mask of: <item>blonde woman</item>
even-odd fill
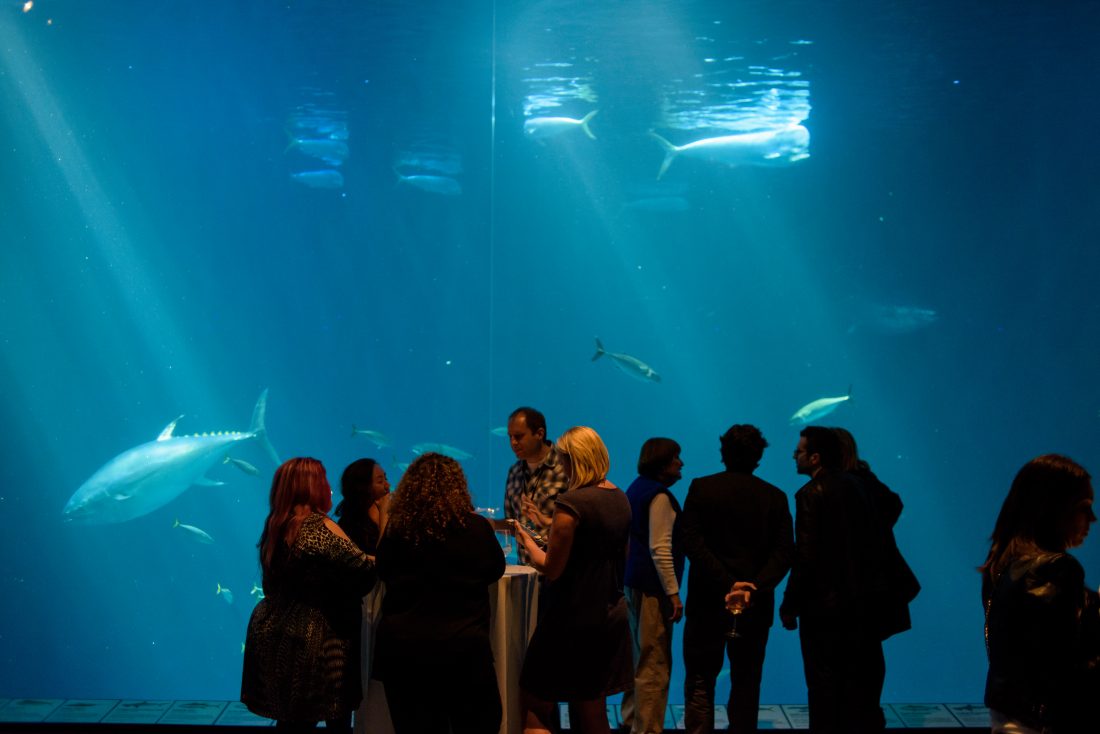
[[[633,669],[623,581],[631,512],[626,495],[606,479],[610,464],[607,449],[598,434],[591,428],[580,426],[567,430],[555,443],[570,479],[569,490],[557,497],[547,549],[542,550],[517,522],[517,536],[530,555],[530,562],[548,581],[540,601],[540,620],[528,648],[520,681],[525,733],[549,732],[554,703],[564,701],[572,704],[572,728],[585,734],[610,731],[606,711],[606,697],[632,687]]]

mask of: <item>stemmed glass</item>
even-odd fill
[[[737,630],[737,624],[740,616],[749,605],[751,592],[757,588],[750,582],[736,582],[732,591],[725,596],[725,608],[732,616],[732,622],[730,630],[725,634],[728,639],[735,639],[742,636]]]

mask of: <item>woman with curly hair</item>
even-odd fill
[[[531,565],[544,574],[548,582],[540,599],[540,620],[527,650],[520,681],[525,733],[549,732],[554,702],[571,702],[572,728],[586,734],[609,731],[605,697],[633,686],[632,655],[623,585],[631,512],[626,494],[605,479],[609,470],[608,450],[595,430],[580,425],[565,432],[556,442],[570,480],[568,492],[558,495],[551,522],[549,544],[544,552],[519,523],[515,523],[518,537],[530,554]]]
[[[1085,587],[1085,569],[1066,550],[1081,545],[1096,517],[1092,510],[1093,490],[1089,473],[1070,458],[1050,453],[1031,460],[1017,473],[997,519],[987,560],[980,568],[986,617],[985,631],[989,665],[984,699],[991,712],[993,734],[1069,734],[1096,730],[1094,706],[1100,691],[1100,621],[1097,593]]]
[[[502,709],[490,642],[490,604],[488,587],[505,573],[504,557],[490,522],[475,513],[464,474],[455,459],[428,452],[413,461],[404,474],[390,504],[387,523],[377,549],[378,572],[387,587],[377,637],[373,675],[385,684],[387,702],[396,734],[495,734],[501,725]]]
[[[331,507],[331,491],[322,463],[312,458],[293,458],[281,465],[275,473],[270,492],[270,509],[259,543],[264,595],[249,620],[244,655],[241,700],[253,713],[277,720],[277,727],[294,731],[313,728],[323,719],[328,727],[351,732],[351,712],[359,705],[362,695],[359,661],[360,647],[360,599],[375,584],[374,564],[326,514]]]

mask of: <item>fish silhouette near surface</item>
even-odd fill
[[[848,393],[844,396],[820,398],[805,405],[793,414],[790,419],[790,425],[807,425],[833,412],[842,403],[851,399],[851,386],[849,386]]]
[[[277,466],[280,462],[274,448],[268,440],[265,425],[267,393],[265,388],[255,405],[250,428],[242,432],[223,432],[184,436],[173,435],[177,423],[183,416],[172,421],[155,440],[129,449],[110,460],[94,473],[71,497],[62,512],[66,521],[90,524],[103,524],[124,522],[147,514],[169,503],[192,485],[221,485],[205,477],[208,470],[221,463],[229,451],[242,442],[257,440]]]
[[[580,119],[565,117],[533,117],[524,121],[524,135],[530,139],[541,140],[557,137],[579,129],[592,140],[597,140],[589,125],[593,117],[597,114],[599,110],[593,110]]]
[[[595,361],[606,355],[619,370],[637,379],[648,382],[661,382],[661,377],[654,369],[639,359],[629,354],[610,352],[604,348],[600,339],[596,336],[596,352],[591,360]]]
[[[443,443],[424,442],[414,445],[411,449],[412,453],[418,455],[422,455],[426,453],[437,453],[454,459],[457,461],[465,461],[473,458],[473,455],[459,448]]]
[[[680,146],[675,145],[654,132],[650,132],[651,137],[658,141],[665,150],[665,157],[656,178],[661,179],[675,158],[682,156],[733,166],[773,167],[784,166],[809,157],[809,132],[803,125],[792,125],[777,129],[715,137],[705,138]]]

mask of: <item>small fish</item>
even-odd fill
[[[372,442],[379,448],[383,448],[388,447],[391,443],[390,438],[381,432],[365,429],[361,429],[353,424],[352,427],[351,437],[362,436]]]
[[[250,595],[255,596],[260,600],[264,600],[265,596],[263,589],[258,585],[254,584],[250,592]]]
[[[790,425],[806,425],[833,412],[841,403],[851,399],[851,385],[846,396],[834,397],[828,397],[815,400],[805,405],[790,417]]]
[[[597,140],[589,125],[590,120],[597,114],[599,110],[593,110],[580,119],[576,119],[565,117],[535,117],[527,119],[524,124],[524,133],[526,137],[539,140],[556,137],[577,129],[582,130],[591,140]]]
[[[642,361],[628,354],[609,352],[605,350],[600,339],[596,336],[596,353],[592,358],[592,362],[605,355],[609,357],[620,371],[642,381],[653,382],[660,382],[661,378],[658,373]]]
[[[223,587],[219,583],[217,586],[216,595],[220,596],[224,599],[227,604],[233,604],[233,595],[230,589]]]
[[[305,171],[290,174],[290,178],[297,183],[304,185],[311,188],[328,189],[338,189],[344,187],[344,177],[339,171],[328,169],[321,170]]]
[[[489,430],[490,434],[495,436],[507,438],[508,436],[508,430],[506,426],[498,426],[500,427],[495,427]]]
[[[411,449],[412,453],[419,455],[432,452],[444,455],[459,461],[464,461],[473,458],[472,454],[450,445],[441,443],[424,442],[414,445]]]
[[[447,176],[423,174],[416,174],[404,175],[398,172],[399,184],[408,185],[426,192],[446,196],[457,196],[462,194],[461,184],[455,179]]]
[[[188,533],[188,535],[199,543],[208,544],[214,544],[214,539],[208,533],[197,527],[190,525],[180,523],[177,517],[174,522],[173,528],[178,528]]]
[[[226,456],[223,461],[223,464],[231,464],[235,466],[245,473],[254,476],[259,476],[260,472],[255,466],[246,461]]]

